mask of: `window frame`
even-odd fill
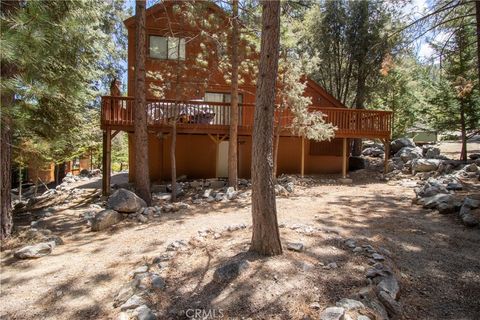
[[[187,52],[186,47],[187,39],[184,37],[172,37],[163,35],[155,34],[148,34],[148,41],[147,45],[148,53],[147,55],[149,59],[160,60],[177,61],[185,61],[186,59]],[[162,38],[166,39],[166,56],[165,58],[159,57],[155,57],[151,55],[151,37],[155,37]],[[180,58],[170,58],[169,41],[169,39],[178,39],[179,42],[180,40],[180,44],[181,44],[183,40],[183,57],[181,56],[182,52],[182,45],[180,48]],[[177,54],[177,52],[174,53]]]

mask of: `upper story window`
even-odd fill
[[[204,101],[211,102],[231,103],[231,94],[229,93],[220,93],[210,92],[206,92],[205,95]],[[241,105],[243,101],[243,96],[242,94],[238,94],[238,101]]]
[[[185,60],[185,38],[168,37],[154,36],[149,36],[149,57],[152,58],[170,60]]]

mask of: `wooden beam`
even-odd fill
[[[103,170],[102,175],[102,195],[106,196],[110,194],[111,169],[111,131],[107,129],[103,133],[103,155],[102,160],[103,164],[102,169]]]
[[[121,130],[118,130],[114,131],[111,135],[111,139],[113,139],[120,131]]]
[[[305,140],[303,136],[301,139],[301,176],[303,179],[304,175],[304,171],[305,153]]]
[[[347,178],[347,138],[343,138],[343,143],[342,160],[342,177],[343,179]]]

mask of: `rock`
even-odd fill
[[[384,291],[380,291],[377,296],[381,303],[383,304],[387,311],[390,316],[393,317],[401,314],[402,313],[401,306],[398,302],[391,297],[391,295]]]
[[[275,184],[275,189],[276,195],[283,196],[288,196],[289,194],[289,192],[281,185],[277,184],[276,186]]]
[[[353,248],[352,252],[357,253],[364,251],[363,250],[363,248],[361,247],[357,247]]]
[[[340,307],[328,307],[321,312],[320,316],[320,320],[344,320],[345,310],[344,308]]]
[[[187,244],[185,241],[181,240],[177,240],[172,242],[168,245],[166,250],[169,251],[175,251],[182,250],[186,249],[187,245]]]
[[[352,249],[356,247],[356,241],[353,239],[347,239],[346,241],[345,239],[345,243],[349,248],[353,248]]]
[[[361,302],[357,300],[345,298],[344,298],[339,301],[336,304],[337,307],[341,307],[345,309],[346,311],[351,310],[362,308],[365,308],[364,304]]]
[[[210,187],[214,189],[219,189],[225,187],[226,183],[225,181],[221,180],[211,180],[210,183]]]
[[[439,157],[440,155],[440,149],[436,147],[426,146],[424,146],[423,150],[423,154],[425,158],[430,159],[435,159]]]
[[[121,305],[127,301],[130,297],[134,295],[135,291],[135,282],[133,281],[129,283],[128,283],[123,286],[122,287],[117,294],[114,299],[114,307],[117,307]]]
[[[235,225],[230,225],[226,227],[226,230],[229,231],[234,231],[242,229],[245,229],[246,227],[246,225],[244,224],[237,224]]]
[[[422,151],[420,148],[416,147],[404,147],[395,154],[395,157],[398,157],[405,163],[411,160],[422,158]]]
[[[113,193],[108,199],[107,204],[107,208],[120,212],[129,213],[134,213],[143,207],[147,206],[144,200],[139,197],[134,193],[128,190],[124,189],[119,189]]]
[[[131,309],[135,309],[140,306],[145,304],[146,302],[143,298],[137,295],[133,295],[124,303],[120,306],[120,310],[123,311]]]
[[[319,310],[321,306],[320,305],[318,302],[315,302],[309,305],[310,308],[315,310]]]
[[[14,252],[14,256],[19,259],[36,259],[50,254],[55,246],[55,242],[53,241],[49,241],[51,242],[47,242],[39,243],[34,245],[26,246]]]
[[[164,279],[158,275],[157,274],[153,274],[150,279],[151,280],[151,284],[153,288],[158,289],[165,289],[166,285],[166,283]]]
[[[161,211],[165,213],[172,212],[174,207],[173,206],[172,204],[166,204],[161,207]]]
[[[424,208],[434,209],[438,207],[440,203],[454,203],[455,201],[454,197],[452,195],[448,194],[438,194],[433,196],[425,198],[419,200],[419,204],[423,205]]]
[[[304,244],[302,243],[294,243],[291,242],[287,243],[287,249],[290,250],[294,251],[299,252],[304,250]]]
[[[294,184],[293,182],[289,182],[285,185],[285,189],[290,193],[294,192]]]
[[[363,315],[358,315],[357,318],[357,320],[370,320],[372,319],[367,316]]]
[[[461,217],[463,224],[468,227],[474,227],[478,225],[479,225],[479,220],[474,216],[470,213],[467,213],[462,216]]]
[[[370,147],[368,148],[367,148],[362,151],[362,155],[364,156],[377,157],[382,157],[384,156],[384,152],[382,149],[374,147]]]
[[[204,190],[202,197],[204,198],[208,198],[210,197],[213,190],[214,189],[208,189]]]
[[[92,221],[91,230],[94,231],[100,231],[105,229],[121,221],[123,217],[119,212],[112,210],[107,209],[99,212],[96,214]]]
[[[446,187],[447,190],[451,190],[456,191],[461,190],[463,189],[463,185],[461,183],[457,182],[449,182]]]
[[[149,269],[147,265],[142,266],[138,267],[129,274],[133,277],[137,275],[138,274],[140,274],[148,272],[148,268]]]
[[[145,305],[141,305],[134,310],[132,314],[134,318],[134,319],[141,320],[155,320],[157,319],[156,315],[152,312],[152,310]]]
[[[223,200],[224,200],[224,194],[220,192],[218,192],[215,197],[215,201],[219,202]]]
[[[416,146],[412,139],[404,138],[399,138],[392,141],[390,147],[391,153],[394,154],[401,150],[402,148],[407,147],[414,147]]]
[[[248,269],[249,265],[248,261],[244,260],[242,260],[238,261],[232,262],[222,266],[215,271],[213,277],[214,281],[219,282],[223,282],[232,280],[236,278],[241,274]]]
[[[415,159],[413,160],[412,161],[412,172],[414,173],[421,172],[425,172],[436,171],[438,168],[441,162],[441,160],[435,159]]]
[[[385,260],[384,256],[380,254],[376,253],[373,253],[372,256],[373,259],[378,261],[382,261]]]
[[[137,220],[141,223],[147,223],[148,221],[148,220],[147,216],[146,216],[142,214],[138,214],[136,218],[137,218]]]
[[[465,197],[463,202],[463,206],[467,207],[471,209],[479,208],[480,206],[480,196],[478,196],[478,199],[474,198],[474,195],[470,195],[470,196]]]
[[[440,214],[449,214],[454,213],[457,211],[457,207],[455,203],[451,202],[446,202],[448,203],[439,203],[437,206],[437,210],[438,210]]]
[[[397,299],[397,297],[399,290],[399,286],[398,282],[394,276],[393,275],[389,275],[384,277],[383,277],[381,281],[377,284],[377,288],[378,290],[387,292],[393,299]]]
[[[474,154],[470,154],[469,157],[470,159],[475,160],[480,159],[480,153],[472,153]]]
[[[470,172],[477,173],[479,170],[478,166],[474,163],[472,163],[467,165],[462,169],[466,172]]]
[[[338,268],[338,266],[336,262],[333,262],[329,263],[323,268],[328,269],[334,269]]]
[[[237,193],[233,187],[228,187],[230,188],[227,188],[226,192],[226,196],[228,200],[232,200],[236,198],[237,194]]]

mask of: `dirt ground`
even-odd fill
[[[438,144],[442,154],[452,159],[458,160],[460,157],[461,147],[461,143],[458,141],[443,141]],[[470,154],[476,153],[480,153],[480,142],[476,141],[476,142],[472,141],[467,143],[467,153]]]
[[[229,237],[215,240],[208,247],[176,259],[177,267],[163,272],[167,283],[167,291],[159,295],[158,307],[163,307],[171,318],[177,308],[193,303],[204,305],[219,303],[229,310],[232,316],[291,319],[300,319],[311,314],[312,310],[304,310],[313,301],[317,301],[322,309],[351,294],[364,285],[364,270],[368,265],[363,257],[352,254],[340,239],[352,238],[360,242],[388,249],[399,274],[401,287],[400,300],[404,307],[404,319],[480,319],[480,228],[467,229],[452,215],[441,215],[412,204],[413,190],[396,182],[381,182],[367,175],[367,179],[354,179],[354,185],[326,185],[318,182],[309,187],[297,187],[293,196],[277,199],[279,223],[286,225],[281,230],[282,241],[303,241],[307,246],[307,254],[288,252],[282,257],[261,260],[253,259],[246,277],[224,287],[208,287],[212,270],[225,261],[239,254],[245,254],[251,232],[249,228],[231,233]],[[98,195],[97,189],[86,189],[77,202],[58,207],[52,216],[46,219],[46,226],[63,238],[65,244],[56,247],[51,255],[35,260],[17,260],[12,257],[15,238],[1,254],[1,268],[0,319],[116,319],[119,310],[112,307],[114,295],[128,280],[127,273],[164,252],[167,245],[173,240],[187,240],[205,227],[219,230],[233,224],[251,225],[250,199],[246,197],[231,202],[200,205],[189,210],[166,214],[145,224],[125,221],[105,232],[91,232],[84,219],[79,216]],[[310,225],[323,230],[313,236],[296,233],[287,227],[296,224]],[[339,267],[333,270],[325,270],[322,266],[335,261]],[[470,186],[473,192],[480,192],[479,184]],[[235,295],[238,299],[224,299]]]

